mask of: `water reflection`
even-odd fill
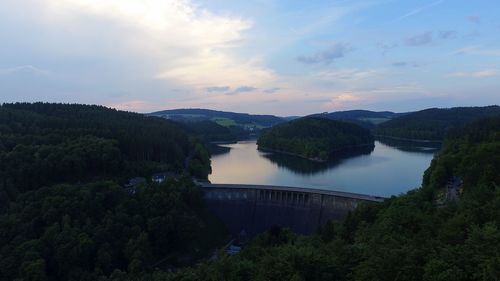
[[[231,148],[227,146],[220,145],[214,144],[210,144],[209,146],[209,150],[211,155],[214,156],[225,154],[230,152]]]
[[[326,162],[317,162],[295,156],[283,154],[275,153],[266,153],[261,156],[267,159],[281,168],[286,168],[296,173],[306,175],[312,175],[316,173],[322,172],[329,169],[341,164],[343,160],[363,155],[368,155],[374,151],[375,145],[370,145],[351,149],[338,153],[337,153],[335,157]]]
[[[243,141],[233,144],[222,145],[212,151],[212,174],[208,176],[210,181],[214,183],[232,183],[289,186],[335,190],[382,196],[397,195],[401,193],[420,186],[424,172],[429,166],[436,148],[420,144],[415,147],[384,141],[376,140],[374,150],[371,146],[366,150],[352,151],[326,163],[318,163],[287,155],[268,153],[257,150],[256,141]]]
[[[408,152],[432,153],[438,152],[441,147],[441,142],[433,141],[424,141],[426,142],[419,141],[403,140],[384,137],[377,137],[377,140],[382,143],[393,148],[403,151]]]

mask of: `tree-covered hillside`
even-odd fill
[[[251,125],[256,125],[264,127],[268,127],[285,122],[282,118],[272,115],[257,115],[244,113],[240,113],[220,111],[204,109],[174,109],[172,110],[165,110],[151,113],[148,115],[163,117],[175,120],[182,120],[184,119],[192,121],[211,120],[219,118],[223,118],[228,120],[232,120],[235,124],[244,125],[246,124]]]
[[[479,185],[496,185],[500,184],[500,116],[491,118],[481,119],[471,123],[461,128],[452,129],[449,133],[448,138],[444,141],[442,149],[434,158],[429,169],[425,172],[423,185],[433,190],[437,190],[444,187],[447,180],[455,176],[462,178],[464,183],[464,188],[473,188]]]
[[[270,150],[291,154],[310,159],[319,160],[323,161],[329,159],[335,151],[357,146],[364,145],[373,144],[373,138],[368,130],[351,123],[337,121],[316,117],[303,117],[274,127],[263,132],[257,142],[259,149]]]
[[[209,256],[215,247],[226,241],[225,228],[204,206],[200,189],[194,186],[189,175],[206,176],[210,168],[208,151],[200,142],[192,139],[176,124],[168,120],[96,106],[38,103],[24,104],[3,104],[0,110],[0,280],[48,280],[105,280],[109,277],[121,279],[140,277],[158,270],[166,270],[193,263],[200,258]],[[178,174],[177,179],[169,179],[162,183],[124,184],[132,177],[143,176],[148,178],[155,172],[173,172]]]
[[[94,182],[86,184],[67,184],[45,187],[23,194],[6,210],[0,214],[0,281],[21,280],[105,280],[110,276],[121,279],[141,277],[158,270],[165,270],[194,263],[197,259],[209,256],[215,247],[223,243],[226,239],[224,226],[217,221],[204,206],[200,190],[192,185],[190,179],[175,182],[171,181],[160,185],[138,186],[134,194],[113,182]]]
[[[492,116],[500,116],[500,106],[488,106],[486,107],[459,107],[446,109],[432,108],[408,114],[380,124],[374,131],[374,134],[399,138],[426,140],[442,140],[451,128],[461,127],[475,120]]]
[[[325,118],[329,119],[343,121],[354,123],[363,127],[368,128],[373,128],[382,123],[398,117],[404,116],[409,113],[396,113],[389,111],[380,111],[380,112],[365,110],[350,110],[346,111],[341,111],[326,113],[316,114],[312,116]]]
[[[207,142],[231,142],[243,139],[250,138],[250,132],[246,130],[239,126],[224,126],[220,125],[215,122],[208,120],[203,120],[201,121],[191,121],[179,122],[181,126],[190,134],[195,136]]]
[[[99,106],[35,103],[18,103],[0,105],[0,198],[2,202],[8,201],[20,193],[52,183],[85,181],[97,178],[110,178],[123,180],[135,176],[148,176],[155,172],[168,171],[182,172],[188,157],[194,173],[202,177],[209,173],[209,155],[203,147],[190,140],[188,136],[177,124],[161,118],[147,117],[140,114],[119,111]]]
[[[381,205],[361,205],[342,222],[328,224],[312,236],[300,236],[278,228],[261,235],[245,246],[237,256],[225,256],[176,273],[159,276],[155,280],[185,281],[196,280],[294,280],[314,281],[323,280],[389,281],[400,280],[407,281],[428,280],[451,281],[471,281],[500,280],[500,117],[479,121],[451,134],[443,144],[443,150],[437,154],[430,168],[426,171],[422,188],[389,199]],[[463,181],[457,200],[440,201],[440,196],[448,181],[460,177]]]

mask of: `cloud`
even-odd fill
[[[382,55],[384,55],[390,51],[391,50],[397,47],[399,45],[396,43],[391,43],[393,44],[385,43],[378,43],[377,46],[379,48],[382,50]]]
[[[481,35],[481,33],[479,31],[475,30],[473,31],[472,31],[468,33],[463,35],[463,38],[467,40],[472,40],[480,37]]]
[[[190,0],[144,0],[140,1],[130,0],[60,0],[50,2],[49,7],[53,15],[59,15],[65,18],[70,16],[77,9],[89,14],[126,24],[132,24],[154,36],[161,35],[169,36],[164,38],[170,45],[191,46],[199,44],[212,47],[217,46],[223,46],[235,40],[241,39],[241,31],[251,27],[251,22],[236,18],[220,16],[208,10],[197,7]],[[182,38],[185,41],[177,41]]]
[[[438,35],[439,38],[444,40],[451,39],[455,39],[457,35],[457,32],[452,30],[448,30],[450,31],[440,31]]]
[[[494,69],[487,69],[489,70],[485,70],[476,72],[457,72],[449,74],[447,75],[450,77],[468,77],[479,78],[492,77],[499,76],[500,74],[500,73],[498,70]]]
[[[480,24],[481,20],[481,17],[477,15],[471,15],[467,17],[467,20],[472,23],[476,24]]]
[[[0,69],[0,75],[22,74],[42,75],[44,75],[43,76],[52,74],[51,73],[51,72],[47,70],[41,69],[31,65],[21,65],[23,66],[19,66],[8,68]]]
[[[261,62],[257,60],[246,60],[236,57],[231,56],[222,52],[209,50],[205,50],[198,54],[193,54],[193,57],[186,57],[180,58],[174,66],[168,67],[169,69],[156,75],[155,78],[175,82],[196,88],[206,88],[207,83],[209,85],[225,84],[233,88],[243,84],[258,83],[261,85],[271,83],[276,79],[273,71],[261,66]]]
[[[459,49],[453,52],[454,55],[464,55],[468,54],[473,53],[478,49],[481,47],[479,46],[468,46]]]
[[[211,86],[213,87],[209,87],[205,88],[206,91],[210,93],[217,92],[226,92],[230,90],[230,87],[228,86]]]
[[[80,65],[88,61],[94,63],[90,68],[68,67],[71,75],[77,80],[107,80],[109,85],[123,85],[122,79],[131,84],[136,83],[137,87],[159,93],[171,88],[181,88],[189,91],[191,95],[201,95],[205,90],[213,85],[225,85],[234,88],[240,85],[260,83],[263,85],[275,80],[275,73],[265,66],[260,57],[237,53],[238,47],[244,43],[247,35],[244,33],[253,27],[253,21],[232,14],[215,12],[189,0],[68,0],[48,1],[30,0],[31,5],[18,4],[24,1],[7,0],[14,14],[24,15],[25,5],[30,7],[30,14],[21,22],[31,29],[34,29],[31,42],[19,45],[30,46],[47,56],[48,61],[63,61],[66,66],[71,64]],[[106,74],[95,69],[105,69]],[[118,81],[110,82],[110,76]],[[93,71],[83,72],[92,67]],[[122,89],[109,89],[116,92]]]
[[[392,66],[397,67],[419,67],[420,65],[415,62],[409,62],[401,61],[399,62],[395,62],[391,64]]]
[[[266,93],[270,94],[278,92],[280,89],[281,88],[276,87],[274,88],[272,88],[264,90],[264,93]]]
[[[226,94],[230,95],[234,95],[247,92],[252,92],[258,89],[256,87],[248,86],[241,86]]]
[[[323,80],[333,81],[338,80],[360,80],[377,75],[382,71],[378,70],[369,70],[349,69],[339,69],[341,70],[323,71],[318,73],[313,76]]]
[[[428,31],[421,34],[416,35],[405,39],[404,42],[406,46],[410,46],[414,47],[419,46],[423,46],[431,43],[432,41],[432,32]]]
[[[338,95],[335,97],[324,103],[323,102],[322,108],[329,111],[332,110],[342,108],[348,105],[359,101],[363,99],[359,96],[355,96],[354,93],[347,92]]]
[[[231,91],[231,87],[227,86],[212,86],[214,87],[209,87],[205,88],[206,91],[210,93],[223,93],[226,95],[236,95],[242,93],[248,92],[252,92],[258,89],[258,88],[250,86],[240,86]],[[274,89],[278,89],[280,88],[276,88]]]
[[[419,7],[412,10],[405,14],[394,20],[394,22],[403,20],[404,19],[420,13],[426,10],[442,3],[445,0],[440,0],[433,2],[425,6]]]
[[[485,49],[483,48],[479,45],[473,45],[475,46],[470,46],[464,47],[453,52],[451,53],[454,55],[476,55],[487,56],[491,56],[495,57],[500,56],[500,49]]]
[[[348,44],[341,43],[337,43],[324,50],[315,53],[315,54],[308,56],[300,56],[296,58],[299,62],[307,64],[316,64],[320,63],[329,64],[335,60],[344,57],[346,53],[348,53],[354,49]]]

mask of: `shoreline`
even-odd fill
[[[373,135],[374,137],[379,138],[386,138],[396,140],[406,141],[410,142],[425,143],[440,143],[440,144],[444,141],[440,140],[427,140],[417,139],[403,138],[390,136],[384,135]]]
[[[244,141],[248,141],[257,140],[257,138],[251,136],[247,138],[240,138],[233,140],[213,141],[207,142],[211,145],[221,145],[232,144],[236,144],[237,142]]]

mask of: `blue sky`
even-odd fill
[[[498,104],[500,100],[500,5],[497,1],[442,0],[420,1],[407,0],[323,1],[258,1],[118,0],[3,0],[0,14],[0,102],[30,101],[70,102],[99,104],[132,111],[147,112],[169,108],[196,107],[245,112],[285,115],[300,115],[318,112],[354,109],[409,111],[423,108]]]

